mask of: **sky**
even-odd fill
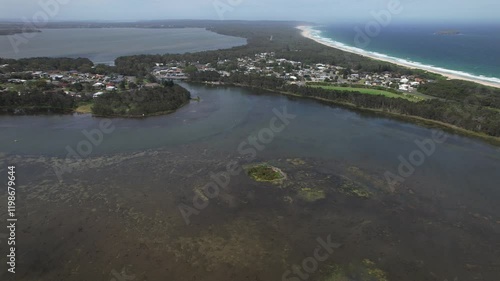
[[[77,20],[121,21],[175,19],[251,20],[291,20],[308,21],[320,23],[331,23],[339,21],[360,21],[372,19],[374,14],[389,10],[390,1],[399,3],[402,7],[399,13],[394,13],[390,16],[401,21],[419,21],[423,22],[434,21],[440,22],[447,21],[457,22],[466,21],[488,21],[499,22],[500,0],[342,0],[33,0],[0,0],[0,20],[21,20],[24,18],[34,22],[33,18],[46,16],[51,21]]]

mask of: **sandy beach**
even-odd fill
[[[353,48],[332,43],[325,40],[322,40],[314,36],[313,31],[313,27],[309,26],[298,26],[297,29],[301,30],[301,34],[305,37],[315,41],[318,43],[347,52],[348,52],[378,60],[387,62],[413,69],[421,69],[433,73],[439,74],[448,78],[449,79],[453,79],[464,80],[469,81],[496,88],[500,88],[500,83],[493,82],[480,79],[481,78],[470,77],[466,75],[460,75],[455,73],[451,73],[444,69],[440,69],[436,67],[421,65],[416,66],[416,65],[409,62],[407,63],[388,57],[380,56],[364,52],[360,49],[356,51],[357,48]]]

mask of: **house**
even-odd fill
[[[9,84],[10,83],[17,84],[22,84],[26,82],[27,82],[27,80],[19,79],[8,79]]]
[[[98,92],[94,94],[93,97],[94,98],[96,98],[104,94],[104,92]]]
[[[63,79],[64,77],[63,75],[57,74],[52,74],[54,75],[50,75],[51,79],[54,81],[59,81]]]
[[[409,91],[410,89],[410,85],[406,84],[402,84],[399,86],[399,90],[404,91]]]

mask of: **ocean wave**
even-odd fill
[[[446,74],[464,78],[499,84],[500,86],[500,78],[493,77],[489,77],[482,75],[478,75],[462,71],[449,69],[437,66],[395,57],[373,51],[369,51],[337,41],[323,35],[322,31],[315,29],[312,27],[305,27],[304,29],[316,40],[326,45],[357,54],[380,59],[414,68],[422,69],[427,71]]]

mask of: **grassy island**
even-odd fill
[[[265,164],[260,164],[255,166],[247,167],[246,169],[249,176],[256,181],[260,182],[264,182],[279,183],[286,178],[285,174],[279,169],[275,167]]]

